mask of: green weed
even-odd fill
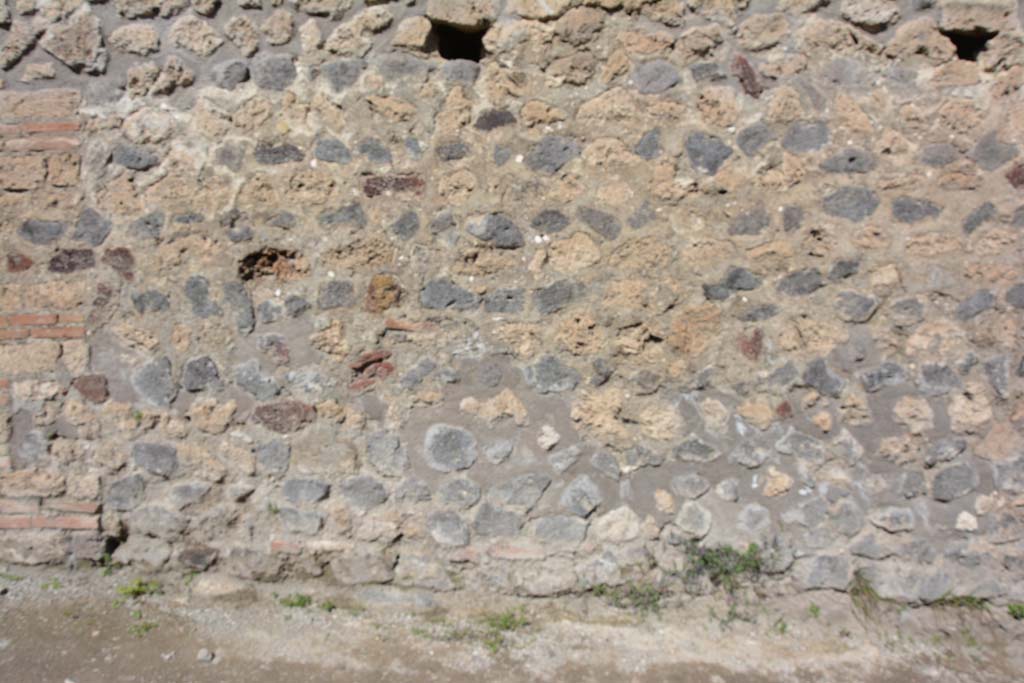
[[[1019,621],[1024,619],[1024,604],[1020,603],[1012,603],[1008,605],[1008,612],[1010,616],[1014,619]]]
[[[0,579],[2,579],[11,582],[18,582],[24,580],[26,577],[18,575],[12,573],[0,572]]]
[[[986,599],[968,595],[955,595],[948,593],[931,603],[931,607],[944,607],[977,610],[988,610],[988,600]]]
[[[295,593],[284,597],[279,600],[279,603],[283,606],[290,608],[305,608],[311,605],[313,602],[312,598],[308,595]]]
[[[635,583],[631,582],[623,586],[609,586],[605,584],[600,584],[592,589],[592,594],[603,598],[614,607],[622,609],[631,609],[643,614],[660,612],[664,591],[653,584],[647,583]]]
[[[54,578],[44,583],[40,586],[44,590],[51,590],[55,591],[62,588],[62,584],[58,578]]]
[[[854,573],[848,589],[848,593],[855,609],[866,619],[873,619],[878,609],[882,599],[874,588],[870,580],[862,570],[858,569]]]
[[[685,579],[691,582],[705,576],[716,587],[721,588],[730,594],[735,593],[746,581],[753,582],[759,578],[763,570],[764,559],[761,550],[757,544],[751,543],[744,552],[740,552],[728,545],[713,548],[703,547],[692,541],[687,547],[688,567]]]
[[[117,592],[121,595],[130,598],[159,594],[162,592],[162,586],[160,582],[156,581],[144,581],[140,579],[135,579],[132,583],[117,587]]]
[[[158,627],[158,624],[154,622],[144,621],[138,624],[134,624],[129,628],[129,632],[136,637],[141,637],[143,636],[152,630]]]
[[[821,611],[820,607],[816,603],[811,603],[808,608],[808,612],[811,617],[817,619],[820,617]]]

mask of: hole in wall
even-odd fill
[[[958,59],[968,61],[977,61],[979,55],[986,49],[988,41],[997,35],[997,32],[992,32],[981,30],[973,31],[941,31],[944,35],[952,41],[955,47]]]
[[[239,277],[244,281],[250,281],[257,278],[273,276],[279,279],[288,279],[300,270],[298,261],[298,255],[296,251],[279,249],[272,247],[266,247],[257,251],[251,252],[240,260],[238,269]]]
[[[432,27],[433,40],[441,57],[446,60],[455,60],[459,59],[479,62],[484,55],[483,37],[486,32],[486,27],[475,31],[466,31],[442,24],[434,23]]]

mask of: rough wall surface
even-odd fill
[[[5,262],[0,275],[0,412],[0,562],[29,563],[114,559],[146,570],[210,568],[258,580],[314,575],[341,582],[550,595],[637,580],[677,582],[695,548],[758,543],[783,589],[844,589],[861,569],[883,596],[920,603],[957,593],[999,600],[1024,598],[1024,155],[1024,33],[1016,0],[432,0],[428,2],[231,0],[1,0],[0,7],[0,218]]]

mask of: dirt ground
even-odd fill
[[[633,600],[639,607],[615,596],[519,601],[463,594],[443,596],[385,588],[342,591],[321,582],[253,586],[220,576],[158,577],[159,585],[138,584],[135,596],[124,595],[139,577],[124,571],[0,569],[0,683],[227,683],[445,681],[519,682],[524,681],[730,683],[869,681],[881,683],[1021,681],[1024,670],[1024,622],[1011,620],[1004,608],[973,609],[961,607],[907,609],[878,603],[867,616],[854,609],[846,595],[823,592],[792,598],[745,597],[730,603],[723,596],[682,600]]]

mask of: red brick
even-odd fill
[[[0,340],[11,340],[28,338],[29,334],[29,330],[24,328],[17,328],[13,329],[0,329]]]
[[[86,336],[86,327],[76,326],[73,327],[31,328],[31,335],[34,338],[51,339],[61,339],[82,338]]]
[[[10,315],[0,318],[0,326],[22,326],[51,325],[56,323],[58,319],[57,314],[17,314],[15,315]]]
[[[39,509],[39,503],[38,499],[0,499],[0,514],[37,514]]]
[[[5,151],[16,152],[53,151],[70,151],[79,147],[80,143],[78,139],[71,138],[34,137],[36,138],[21,138],[10,140],[4,144]]]
[[[34,528],[62,529],[75,530],[99,530],[99,516],[81,515],[62,515],[53,517],[37,516],[32,518]]]
[[[0,136],[10,137],[37,134],[44,134],[77,132],[80,128],[79,122],[75,121],[53,121],[49,122],[33,122],[11,125],[0,125]]]
[[[62,324],[82,324],[86,322],[87,317],[85,314],[73,313],[65,313],[59,315],[59,322]]]
[[[32,522],[34,518],[30,516],[0,516],[0,529],[5,529],[9,530],[14,529],[29,529],[33,528]]]
[[[28,92],[24,91],[0,92],[0,119],[9,123],[32,123],[29,125],[38,125],[44,121],[64,123],[76,114],[81,98],[79,91],[68,89],[51,89]]]
[[[11,382],[7,379],[0,379],[0,390],[3,390],[9,388]]]
[[[299,543],[285,539],[273,539],[270,546],[272,554],[285,554],[296,555],[302,553],[302,545]]]
[[[66,499],[55,499],[44,501],[44,508],[61,512],[89,514],[97,514],[100,510],[100,504],[95,502],[83,501],[78,501]]]

